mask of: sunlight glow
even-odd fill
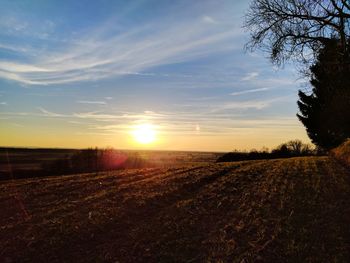
[[[155,141],[156,137],[156,132],[154,126],[151,124],[145,123],[135,126],[132,132],[132,134],[134,138],[135,141],[141,144],[149,144]]]

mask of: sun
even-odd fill
[[[140,124],[134,127],[132,134],[136,142],[140,143],[141,144],[149,144],[154,142],[156,138],[156,132],[154,127],[152,124],[144,123],[145,124]]]

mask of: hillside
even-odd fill
[[[349,167],[350,165],[350,139],[349,139],[336,148],[331,151],[331,155],[336,159],[343,163],[345,165]]]
[[[71,176],[42,178],[0,182],[0,262],[7,262],[287,262],[348,262],[350,255],[350,171],[327,157],[304,157],[299,158],[196,165],[182,167],[123,170],[96,174],[84,174]]]

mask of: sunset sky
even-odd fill
[[[297,90],[305,87],[304,80],[300,79],[295,66],[287,65],[282,68],[273,67],[263,52],[250,53],[243,50],[250,34],[241,27],[250,1],[223,1],[219,0],[205,1],[145,1],[65,1],[31,0],[23,1],[1,0],[0,8],[0,146],[62,147],[81,148],[95,146],[134,149],[228,151],[233,149],[270,148],[288,140],[298,138],[309,143],[305,130],[296,117],[297,109]],[[155,134],[154,142],[147,144],[139,143],[133,136],[135,128],[145,124],[153,126]]]

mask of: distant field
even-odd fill
[[[35,170],[39,170],[41,166],[44,162],[51,161],[71,155],[78,150],[68,149],[42,149],[20,148],[0,148],[0,172],[7,172],[10,165],[12,169]]]
[[[16,148],[10,148],[0,147],[0,179],[35,177],[47,175],[47,172],[41,171],[43,165],[48,164],[56,160],[61,159],[68,158],[80,150],[74,149],[66,149]],[[163,151],[139,150],[135,151],[131,150],[121,150],[121,152],[127,155],[137,153],[140,157],[154,166],[161,167],[177,164],[198,164],[206,162],[215,162],[222,153],[202,152],[172,151]]]
[[[0,182],[0,262],[241,262],[349,262],[350,250],[350,171],[327,157],[304,157],[298,158],[216,164],[212,163],[181,166],[175,165],[169,168],[132,169],[104,173],[30,179]]]

